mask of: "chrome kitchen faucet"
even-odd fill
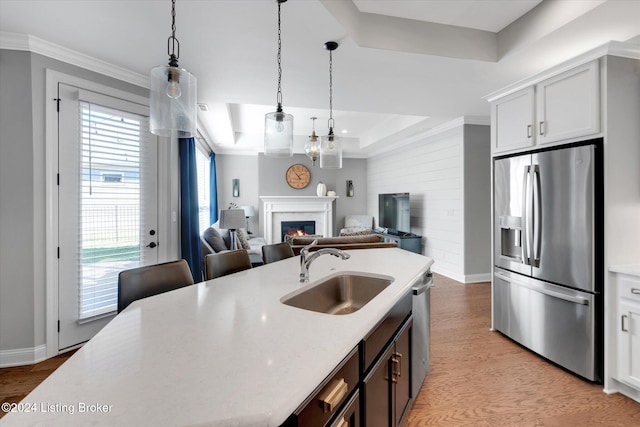
[[[334,248],[323,248],[310,254],[309,249],[319,243],[317,239],[300,250],[300,283],[305,283],[309,281],[309,267],[313,261],[322,255],[327,254],[342,258],[344,260],[349,259],[350,255],[340,249]]]

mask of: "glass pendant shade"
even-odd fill
[[[320,151],[317,137],[314,132],[314,135],[310,136],[308,141],[304,148],[305,153],[312,161],[312,165],[315,166],[315,163],[319,156],[319,151]]]
[[[336,137],[331,130],[328,135],[321,138],[320,159],[320,168],[327,169],[338,169],[342,168],[342,144],[340,138]]]
[[[196,121],[197,114],[196,106],[197,102],[196,95],[196,77],[187,70],[171,66],[159,66],[151,69],[150,84],[150,132],[159,136],[170,137],[175,134],[180,138],[192,137],[196,136]]]
[[[309,137],[307,142],[304,147],[304,151],[306,155],[310,158],[312,162],[312,166],[315,166],[316,160],[318,159],[320,150],[320,144],[317,135],[315,131],[315,123],[316,117],[312,117],[311,119],[313,122],[312,134]]]
[[[275,112],[269,113],[265,115],[265,126],[264,149],[264,154],[268,156],[279,157],[291,157],[293,154],[293,115],[282,112],[279,107]]]

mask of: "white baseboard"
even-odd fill
[[[493,279],[491,273],[481,273],[483,274],[479,274],[465,275],[465,282],[463,283],[474,283],[485,282],[489,282]]]
[[[434,264],[431,269],[435,273],[442,275],[459,282],[465,284],[483,282],[490,282],[492,278],[491,273],[474,274],[470,275],[464,275],[445,270],[440,269]]]
[[[0,351],[0,368],[27,365],[31,365],[42,361],[47,358],[46,345],[41,345],[33,348],[28,348],[8,350],[4,350]]]

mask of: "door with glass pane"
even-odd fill
[[[59,117],[59,245],[58,279],[59,297],[59,349],[64,349],[89,340],[117,313],[117,279],[120,271],[145,265],[157,263],[157,138],[149,134],[148,107],[108,96],[60,84],[59,89],[60,106]]]

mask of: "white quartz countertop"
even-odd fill
[[[619,265],[613,266],[609,269],[611,272],[625,274],[640,277],[640,264],[632,264],[628,265]]]
[[[287,418],[376,324],[433,262],[430,258],[397,248],[350,250],[351,258],[345,261],[332,256],[321,256],[310,266],[310,286],[324,277],[343,271],[360,272],[393,276],[394,282],[360,310],[348,315],[331,315],[294,308],[280,303],[282,297],[299,289],[299,256],[135,302],[117,316],[101,331],[22,401],[22,409],[31,412],[9,413],[1,420],[3,425],[97,425],[174,426],[197,425],[226,426],[279,426]]]

